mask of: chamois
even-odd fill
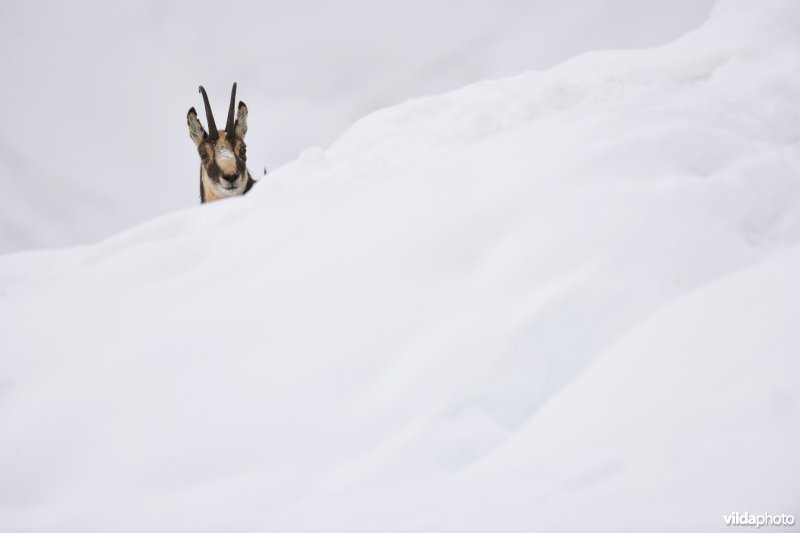
[[[201,85],[199,91],[203,97],[209,132],[205,131],[197,116],[194,106],[189,110],[187,115],[190,137],[197,148],[201,160],[200,175],[200,198],[203,203],[247,193],[255,183],[246,165],[246,147],[244,140],[247,129],[247,108],[243,101],[239,102],[237,115],[234,122],[234,109],[237,84],[233,83],[226,127],[223,132],[218,131],[214,119],[206,91]]]

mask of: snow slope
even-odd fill
[[[724,528],[723,515],[735,511],[800,514],[800,361],[800,280],[800,5],[791,0],[722,0],[702,27],[662,48],[592,53],[547,70],[475,85],[382,110],[362,119],[327,150],[311,149],[261,182],[248,196],[170,214],[91,246],[5,256],[0,263],[0,528],[10,532],[312,531],[711,531]]]
[[[271,1],[237,0],[224,3],[202,0],[189,2],[145,0],[112,4],[103,0],[39,1],[0,3],[4,31],[0,33],[0,116],[0,254],[25,249],[81,244],[105,238],[133,225],[198,202],[198,159],[186,132],[186,113],[190,106],[203,107],[196,86],[204,84],[219,115],[225,111],[232,81],[239,81],[239,95],[252,110],[249,137],[251,170],[260,176],[264,167],[274,170],[310,146],[327,146],[363,115],[408,98],[443,92],[476,81],[551,66],[576,54],[600,48],[633,48],[662,44],[701,24],[713,0],[538,0],[534,2],[477,0],[408,2],[403,0]]]

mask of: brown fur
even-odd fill
[[[194,108],[190,109],[187,115],[190,135],[197,148],[201,159],[200,176],[200,195],[202,203],[245,194],[256,183],[246,166],[246,146],[243,138],[247,131],[247,107],[243,102],[239,102],[238,113],[235,123],[235,127],[231,126],[231,136],[226,130],[219,130],[217,139],[211,139],[198,119]],[[235,84],[231,99],[235,95]],[[231,181],[225,180],[226,175]]]

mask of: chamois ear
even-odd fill
[[[197,148],[206,139],[207,135],[205,130],[197,117],[197,113],[193,107],[188,112],[187,117],[187,121],[189,128],[190,137]]]
[[[243,139],[247,131],[247,120],[248,112],[247,107],[244,102],[240,101],[238,107],[238,111],[234,129],[237,137]]]

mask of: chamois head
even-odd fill
[[[246,193],[255,182],[251,177],[246,165],[246,147],[244,140],[247,129],[247,108],[244,102],[239,102],[237,115],[234,121],[234,110],[237,84],[233,83],[225,131],[218,131],[205,89],[200,85],[199,90],[203,97],[209,132],[206,132],[199,120],[193,106],[187,115],[190,137],[197,148],[201,160],[200,179],[200,187],[201,203]]]

